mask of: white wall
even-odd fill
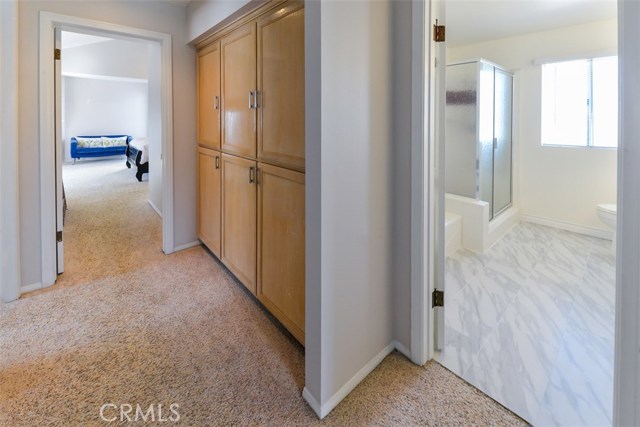
[[[192,41],[201,36],[215,32],[216,27],[225,23],[253,8],[265,1],[255,0],[195,0],[190,3],[187,8],[188,36],[188,40]]]
[[[615,55],[617,43],[617,21],[609,20],[540,33],[536,33],[451,49],[447,50],[447,63],[481,57],[497,63],[515,72],[514,132],[515,190],[518,194],[514,201],[519,205],[522,214],[577,226],[585,230],[606,232],[606,228],[597,217],[596,210],[597,203],[616,203],[616,165],[617,151],[609,149],[542,147],[540,142],[540,113],[541,109],[540,82],[540,66],[533,63],[537,59],[563,59],[604,52]]]
[[[19,297],[20,276],[19,241],[19,232],[16,226],[19,222],[18,197],[17,187],[18,177],[18,161],[17,145],[9,142],[18,139],[18,83],[19,77],[17,64],[18,56],[18,45],[17,41],[18,27],[18,4],[17,0],[0,1],[0,59],[0,101],[3,105],[0,109],[0,285],[0,301],[5,302],[13,301]]]
[[[321,126],[311,129],[320,135],[307,135],[308,142],[320,145],[307,151],[307,163],[316,174],[321,167],[320,184],[307,186],[307,200],[320,200],[320,214],[306,220],[319,220],[320,234],[321,269],[306,289],[320,298],[320,308],[308,312],[306,325],[314,325],[314,329],[307,331],[307,345],[314,349],[313,360],[307,360],[306,397],[317,404],[316,410],[322,414],[333,408],[362,378],[362,374],[375,366],[393,343],[393,290],[391,285],[392,245],[392,183],[393,179],[392,138],[392,2],[382,1],[375,2],[341,1],[307,5],[307,28],[316,33],[308,36],[320,44],[320,60],[312,63],[317,68],[311,72],[307,66],[307,82],[320,75],[320,111],[312,109]],[[307,58],[317,53],[307,52]],[[308,299],[306,303],[319,303]],[[315,24],[309,28],[310,19]]]
[[[147,53],[147,42],[130,41],[117,39],[86,45],[63,49],[62,56],[62,74],[75,73],[106,76],[146,79],[148,74]]]
[[[147,83],[119,81],[70,77],[63,77],[64,102],[63,125],[64,155],[65,160],[70,161],[70,137],[81,135],[96,135],[119,134],[131,135],[135,137],[147,135],[147,118],[148,96]]]
[[[147,134],[149,145],[149,200],[156,211],[162,214],[163,206],[163,186],[164,180],[162,166],[162,150],[161,93],[161,78],[160,67],[150,66],[148,76],[148,108],[146,120]],[[147,55],[149,64],[161,64],[161,47],[157,44],[149,44]]]
[[[39,154],[38,99],[38,53],[39,11],[46,11],[172,34],[173,74],[173,101],[174,177],[166,178],[174,184],[174,237],[175,247],[196,241],[195,211],[196,199],[195,189],[196,151],[195,122],[195,58],[194,49],[186,44],[186,12],[184,7],[166,2],[110,1],[79,2],[75,1],[20,1],[19,14],[19,143],[20,203],[21,277],[23,287],[41,281],[40,199],[40,179],[37,164]]]

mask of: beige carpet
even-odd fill
[[[139,183],[122,162],[103,161],[76,165],[64,171],[69,207],[65,231],[66,271],[52,288],[23,296],[18,302],[0,305],[0,426],[64,426],[105,425],[98,413],[104,403],[139,405],[146,410],[151,405],[163,404],[166,419],[170,403],[178,404],[181,426],[303,426],[312,425],[351,426],[519,426],[527,424],[437,364],[416,367],[396,352],[391,355],[321,423],[300,396],[304,382],[304,356],[302,348],[286,335],[213,257],[200,246],[165,257],[161,252],[161,220],[146,202],[147,183]],[[110,406],[105,413],[108,419],[117,414]]]

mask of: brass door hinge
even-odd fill
[[[439,307],[444,307],[444,291],[434,290],[432,294],[432,308]]]
[[[63,240],[63,232],[61,231],[57,231],[56,234],[56,238],[57,242],[62,242]]]
[[[433,40],[436,42],[444,42],[445,40],[445,30],[446,30],[444,25],[438,25],[438,20],[436,20],[436,22],[434,26],[433,27]]]
[[[61,50],[56,48],[55,50],[54,48],[54,59],[57,60],[61,60]]]

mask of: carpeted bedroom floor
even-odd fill
[[[108,420],[118,415],[115,408],[125,404],[148,406],[162,404],[163,418],[172,415],[168,405],[177,403],[181,426],[302,426],[313,425],[348,426],[522,426],[526,423],[434,362],[420,368],[394,352],[321,423],[300,395],[304,384],[304,350],[284,333],[231,276],[204,248],[197,247],[167,256],[161,253],[161,220],[147,202],[148,182],[139,183],[121,160],[79,163],[65,168],[64,178],[69,207],[65,229],[65,273],[48,289],[28,294],[16,302],[0,305],[0,426],[64,426],[105,425],[99,416],[102,405],[110,403],[104,414]]]

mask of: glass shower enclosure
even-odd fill
[[[446,75],[445,192],[488,202],[490,220],[509,207],[512,202],[512,117],[513,75],[501,67],[485,60],[480,59],[447,65]]]

